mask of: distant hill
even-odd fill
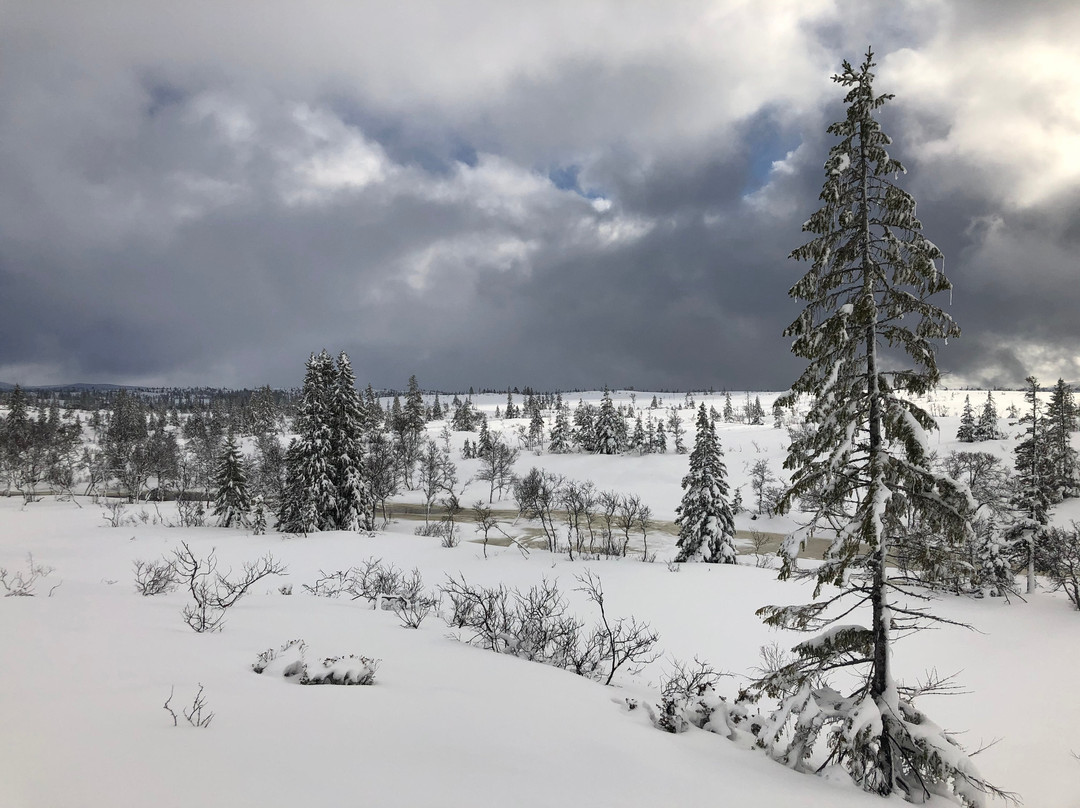
[[[72,384],[48,385],[23,385],[23,389],[28,391],[61,392],[88,392],[111,391],[123,389],[132,390],[144,389],[138,386],[110,384],[84,383],[76,383]],[[16,385],[0,381],[0,390],[12,391]]]

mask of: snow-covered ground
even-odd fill
[[[375,536],[325,532],[298,539],[215,528],[173,528],[158,524],[155,506],[130,508],[135,522],[109,528],[98,505],[45,500],[24,507],[19,498],[0,499],[0,567],[25,570],[27,553],[56,570],[37,585],[37,597],[0,600],[0,800],[1,806],[212,806],[359,805],[404,806],[730,805],[869,806],[882,804],[846,782],[796,774],[719,736],[697,730],[673,736],[654,729],[643,710],[628,711],[625,699],[658,700],[657,685],[674,660],[698,657],[735,675],[720,685],[732,697],[768,642],[790,647],[798,638],[763,627],[753,611],[764,604],[808,601],[809,585],[777,581],[772,570],[692,564],[670,572],[674,536],[650,536],[658,561],[571,561],[544,551],[489,547],[487,560],[473,541],[445,549],[437,539],[413,536],[415,522],[403,520]],[[1027,601],[944,597],[933,604],[941,614],[975,628],[932,630],[897,644],[894,663],[901,679],[956,672],[965,694],[923,702],[927,715],[960,735],[968,749],[1001,738],[976,759],[985,777],[1035,806],[1077,808],[1080,800],[1080,703],[1073,686],[1080,663],[1080,616],[1061,595],[1041,591]],[[417,630],[403,629],[393,612],[372,610],[364,602],[314,597],[301,590],[325,571],[349,568],[373,556],[421,572],[429,589],[460,573],[472,583],[527,588],[543,579],[556,580],[574,610],[592,625],[596,609],[575,591],[575,576],[589,569],[602,578],[609,614],[646,620],[659,634],[664,656],[636,675],[619,675],[610,688],[557,669],[461,644],[444,621],[432,615]],[[202,556],[215,547],[224,567],[272,554],[288,566],[287,577],[266,579],[229,611],[221,633],[195,634],[180,619],[186,592],[141,598],[133,586],[132,561],[167,556],[182,540]],[[515,470],[536,466],[642,497],[658,519],[673,519],[688,458],[676,454],[614,457],[522,454]],[[259,652],[302,637],[312,658],[357,654],[381,661],[372,687],[308,687],[250,671]],[[721,425],[728,475],[749,504],[748,466],[763,456],[780,475],[787,432],[767,426]],[[931,443],[950,452],[965,392],[938,391],[930,405],[946,415]],[[192,728],[181,715],[177,728],[162,706],[172,690],[174,710],[190,705],[201,684],[213,721],[209,728]],[[786,519],[752,520],[744,512],[736,526],[782,532],[792,526]],[[1018,393],[995,393],[1003,429],[1009,404],[1023,401]],[[1014,439],[963,447],[1010,455]],[[1057,507],[1056,521],[1080,518],[1076,501]],[[506,396],[477,397],[473,400],[492,413]],[[478,499],[487,484],[472,483],[461,501]],[[474,461],[457,461],[462,482],[475,472]],[[986,393],[969,393],[977,412]],[[692,413],[682,411],[692,445]],[[638,392],[637,406],[647,405],[653,394]],[[684,400],[682,394],[662,396],[665,405]],[[702,398],[721,410],[720,395]],[[774,396],[760,394],[767,414]]]

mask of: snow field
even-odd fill
[[[24,569],[27,553],[56,570],[38,586],[38,597],[0,599],[0,806],[165,806],[373,804],[387,806],[728,805],[880,806],[846,781],[801,776],[720,737],[696,730],[672,737],[653,728],[643,710],[627,711],[625,699],[658,700],[658,684],[675,659],[699,658],[736,675],[720,685],[730,698],[759,661],[759,647],[774,642],[787,649],[801,637],[764,628],[753,613],[760,605],[809,601],[810,586],[776,581],[771,570],[688,564],[671,573],[664,562],[674,554],[674,536],[649,536],[659,562],[646,565],[635,560],[570,562],[563,555],[490,547],[487,561],[472,541],[451,549],[411,534],[416,522],[404,520],[375,536],[326,532],[296,539],[215,528],[185,529],[154,525],[154,505],[146,506],[151,523],[108,528],[97,505],[44,500],[23,508],[19,498],[0,499],[0,568]],[[944,628],[903,640],[894,649],[897,676],[904,679],[957,672],[963,695],[920,702],[930,719],[961,734],[968,749],[1002,738],[975,760],[990,781],[1021,794],[1028,806],[1080,807],[1080,705],[1075,693],[1080,617],[1062,596],[1041,591],[1026,602],[942,597],[931,606],[947,618],[972,624],[978,631]],[[375,611],[362,602],[311,597],[301,590],[324,570],[345,569],[371,557],[421,572],[429,590],[458,572],[473,584],[527,588],[544,578],[557,580],[563,595],[590,626],[599,615],[575,588],[574,576],[589,568],[602,578],[609,616],[634,616],[658,631],[665,656],[635,676],[620,674],[609,689],[557,669],[463,645],[434,614],[417,631],[403,629],[393,612]],[[146,599],[134,592],[132,560],[155,560],[183,541],[204,556],[214,546],[225,570],[271,552],[290,568],[287,578],[263,580],[229,612],[221,633],[197,635],[181,622],[184,591]],[[688,456],[523,455],[515,468],[522,474],[532,465],[642,497],[658,519],[673,519]],[[256,676],[249,668],[260,652],[295,638],[306,640],[309,660],[352,653],[382,660],[371,687],[301,687],[280,677]],[[767,426],[720,426],[730,484],[746,486],[745,462],[764,456],[779,475],[787,435]],[[965,392],[938,391],[932,404],[950,410],[929,442],[942,453],[961,447],[953,441]],[[206,730],[173,721],[161,706],[173,688],[173,709],[189,706],[200,684],[215,718]],[[790,517],[751,521],[745,512],[736,518],[738,529],[789,530]],[[962,446],[1001,454],[1010,466],[1013,439]],[[1080,502],[1058,505],[1055,521],[1080,518]],[[1004,429],[1007,409],[1016,393],[994,393]],[[470,505],[487,486],[473,483],[461,501]],[[475,471],[455,456],[463,482]],[[690,447],[693,411],[683,410]],[[294,595],[278,594],[281,583],[292,583]],[[506,404],[504,396],[491,396],[490,409]],[[720,395],[703,399],[721,409]],[[975,407],[986,393],[970,392]],[[639,409],[652,394],[637,394]],[[761,394],[767,414],[773,397]]]

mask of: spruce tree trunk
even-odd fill
[[[870,223],[870,198],[865,126],[860,126],[860,254],[865,295],[869,297],[870,322],[866,326],[866,362],[868,403],[869,465],[870,478],[867,495],[872,534],[864,537],[876,548],[871,587],[873,648],[873,666],[870,685],[870,696],[881,712],[882,728],[878,751],[878,782],[873,784],[875,790],[882,795],[890,795],[893,789],[892,749],[889,739],[888,707],[885,696],[891,691],[891,678],[889,668],[889,629],[890,615],[887,607],[885,587],[887,544],[878,507],[883,478],[882,417],[876,351],[877,306],[871,248]]]
[[[1033,383],[1032,388],[1032,448],[1031,455],[1032,503],[1030,517],[1033,525],[1036,521],[1037,509],[1035,498],[1041,486],[1039,478],[1039,464],[1038,411],[1037,388]],[[1033,594],[1036,588],[1035,567],[1035,544],[1036,528],[1033,526],[1028,537],[1028,557],[1026,594]]]

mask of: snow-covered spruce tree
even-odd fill
[[[695,444],[689,459],[689,471],[682,481],[683,497],[676,511],[676,524],[679,529],[676,562],[703,561],[709,563],[737,563],[736,557],[734,517],[727,501],[728,487],[722,452],[713,423],[701,403],[698,414]]]
[[[1015,447],[1015,467],[1017,474],[1017,491],[1013,498],[1013,503],[1020,515],[1009,535],[1027,559],[1027,593],[1033,593],[1036,587],[1035,570],[1036,535],[1049,520],[1049,510],[1054,499],[1053,470],[1045,420],[1038,396],[1039,384],[1037,377],[1030,376],[1025,379],[1025,410],[1018,423],[1025,426],[1025,436]]]
[[[679,411],[673,407],[669,410],[668,423],[668,428],[671,434],[675,450],[677,454],[686,454],[686,447],[683,438],[685,432]]]
[[[364,415],[362,402],[355,386],[355,378],[348,355],[341,351],[338,360],[331,400],[331,423],[332,471],[337,493],[334,520],[339,529],[353,531],[373,529],[374,504],[369,487],[364,478]]]
[[[228,434],[214,474],[215,496],[213,514],[218,517],[220,527],[245,526],[251,505],[243,459],[233,435]]]
[[[640,412],[636,417],[634,429],[632,430],[629,442],[629,448],[637,452],[637,454],[641,455],[649,451],[643,422]]]
[[[542,452],[544,447],[544,419],[541,408],[534,398],[529,400],[533,402],[531,407],[530,422],[528,433],[528,447],[538,452]]]
[[[596,432],[595,427],[597,408],[580,400],[573,414],[573,428],[571,434],[572,441],[583,453],[594,453],[596,446]]]
[[[657,453],[663,454],[667,452],[667,435],[663,420],[659,420],[656,424],[654,439],[651,451]]]
[[[621,439],[621,435],[626,432],[625,424],[613,404],[609,391],[605,389],[599,411],[596,418],[594,430],[595,439],[593,448],[596,453],[609,455],[618,453],[624,441]]]
[[[1071,445],[1071,433],[1077,429],[1077,411],[1072,391],[1060,377],[1052,391],[1046,414],[1046,432],[1050,463],[1052,468],[1052,484],[1058,498],[1072,497],[1077,495],[1077,454]]]
[[[960,425],[957,432],[956,439],[961,442],[969,443],[976,441],[976,425],[973,410],[970,401],[970,396],[965,396],[965,402],[961,417]]]
[[[794,647],[795,659],[765,674],[749,691],[781,699],[778,708],[760,725],[759,741],[771,754],[793,768],[814,770],[840,764],[863,789],[883,795],[897,792],[914,802],[947,793],[972,805],[981,805],[986,792],[994,792],[953,739],[913,706],[914,691],[898,684],[890,668],[894,636],[935,617],[909,605],[889,563],[892,543],[902,535],[901,514],[913,511],[942,536],[966,536],[968,499],[953,480],[932,471],[924,432],[935,427],[933,419],[913,401],[938,383],[934,340],[959,335],[958,327],[928,299],[951,286],[935,263],[942,253],[922,235],[913,198],[893,182],[904,168],[885,151],[890,142],[874,115],[892,96],[874,94],[872,51],[857,69],[846,62],[834,81],[846,88],[846,117],[827,130],[839,139],[827,158],[821,206],[802,227],[813,238],[790,255],[812,266],[789,293],[806,307],[784,334],[793,338],[792,353],[808,361],[807,368],[781,401],[791,407],[801,395],[811,400],[806,429],[793,436],[785,466],[793,477],[778,506],[784,511],[805,497],[817,503],[808,525],[785,542],[781,579],[793,575],[795,557],[805,536],[824,533],[833,537],[822,564],[806,574],[817,578],[813,604],[764,607],[758,611],[767,624],[817,634]],[[853,691],[844,696],[828,685],[829,673],[837,669],[856,677]],[[869,625],[852,624],[853,615],[868,611]],[[838,587],[822,598],[825,585]]]
[[[974,437],[976,441],[996,440],[1001,437],[997,424],[998,416],[992,393],[988,392],[987,398],[975,427],[975,432]]]
[[[1041,403],[1038,398],[1039,383],[1036,377],[1030,375],[1026,380],[1025,398],[1026,404],[1023,415],[1018,423],[1025,427],[1024,437],[1015,448],[1015,467],[1018,477],[1017,493],[1014,498],[1014,504],[1035,528],[1047,524],[1050,507],[1054,500],[1053,491],[1053,469],[1051,463],[1051,450],[1048,443],[1047,426]]]
[[[335,529],[336,525],[338,491],[334,476],[332,421],[332,400],[336,377],[331,356],[324,350],[318,355],[310,354],[295,423],[297,438],[292,442],[286,455],[286,490],[278,517],[278,528],[284,532],[306,533],[314,531]]]
[[[559,406],[556,411],[555,420],[550,432],[548,448],[549,452],[555,454],[568,453],[571,449],[570,445],[571,433],[568,408],[564,406]]]

